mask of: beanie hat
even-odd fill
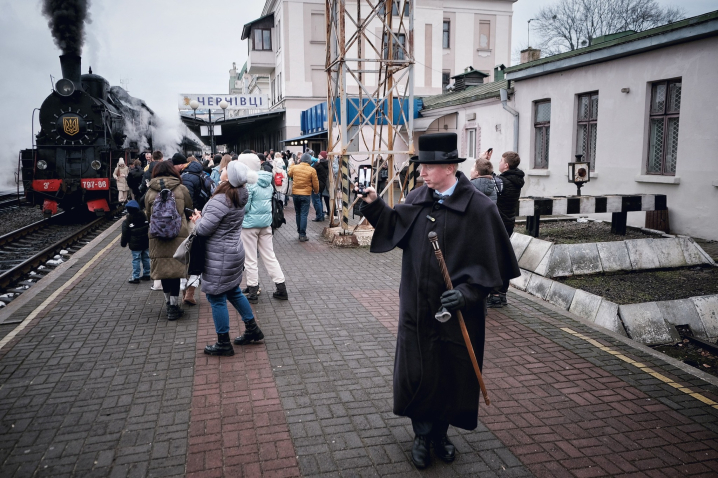
[[[139,210],[140,208],[139,204],[137,201],[133,200],[131,200],[125,205],[126,209],[130,209],[133,208]]]
[[[244,153],[239,155],[237,160],[245,165],[251,171],[259,171],[261,168],[261,164],[260,160],[258,156],[252,153]]]
[[[327,157],[328,156],[326,151],[321,151],[319,154],[319,158],[322,159],[326,159]]]
[[[231,161],[227,166],[227,174],[229,183],[234,187],[240,187],[248,182],[248,175],[249,171],[245,164],[238,161]]]
[[[124,159],[122,158],[118,158],[118,165],[120,166],[125,165]]]
[[[172,161],[173,165],[187,164],[187,160],[185,156],[180,153],[175,153],[172,157],[171,161]]]
[[[312,160],[312,156],[308,153],[303,153],[305,154],[302,154],[300,162],[307,163],[311,164]]]

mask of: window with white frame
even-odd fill
[[[682,83],[680,79],[678,80],[656,82],[651,85],[651,96],[649,126],[649,139],[647,165],[646,170],[647,174],[668,175],[675,175],[676,170],[679,127],[679,119]]]
[[[476,158],[476,129],[467,129],[467,158],[473,159]]]
[[[443,33],[442,42],[443,48],[446,49],[450,48],[450,21],[448,20],[444,20],[443,23],[443,30],[442,35]]]
[[[535,145],[534,162],[533,167],[536,169],[548,169],[549,163],[550,122],[551,112],[551,103],[549,99],[548,101],[534,102],[534,129]]]
[[[578,97],[576,150],[576,154],[583,154],[582,160],[590,163],[590,167],[591,171],[595,171],[596,146],[597,142],[597,123],[598,101],[598,92],[583,94]]]

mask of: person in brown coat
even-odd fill
[[[156,280],[161,280],[163,291],[166,299],[168,320],[177,320],[183,313],[180,307],[179,295],[180,291],[180,279],[186,277],[187,267],[172,257],[182,242],[189,234],[188,224],[184,210],[193,208],[192,200],[188,190],[182,183],[181,177],[174,167],[171,161],[162,161],[155,166],[152,172],[152,177],[145,198],[145,209],[147,217],[152,221],[152,210],[155,199],[164,187],[172,191],[174,195],[177,209],[182,221],[179,233],[173,240],[167,240],[150,237],[150,243],[151,279]]]
[[[319,185],[317,171],[311,167],[312,158],[310,154],[304,153],[299,164],[289,167],[288,175],[293,181],[292,192],[297,224],[297,231],[299,235],[299,241],[304,242],[308,241],[306,234],[307,218],[311,201],[311,193],[319,193]]]

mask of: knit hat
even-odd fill
[[[180,153],[175,153],[172,157],[171,161],[172,161],[173,165],[177,165],[186,164],[187,160],[185,156]]]
[[[140,208],[139,204],[137,201],[133,200],[130,200],[125,206],[125,208],[128,209],[133,208],[139,210]]]
[[[258,155],[251,153],[244,153],[238,156],[237,162],[238,161],[245,164],[250,171],[259,171],[261,168],[261,163]]]
[[[319,158],[322,159],[326,159],[327,157],[328,156],[326,151],[321,151],[319,154]]]
[[[227,174],[229,183],[234,187],[240,187],[248,182],[248,175],[249,171],[246,165],[238,161],[231,161],[227,166]]]
[[[124,159],[122,158],[118,158],[118,166],[126,165],[125,164]]]
[[[307,163],[311,164],[312,160],[312,156],[308,153],[304,153],[301,157],[300,162]]]

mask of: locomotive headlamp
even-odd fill
[[[73,82],[67,79],[63,78],[58,81],[55,86],[57,92],[62,96],[69,96],[73,94],[75,90],[75,87]]]
[[[47,164],[46,161],[42,160],[39,160],[37,163],[37,168],[41,170],[45,170],[47,168]]]
[[[98,170],[101,168],[101,164],[100,161],[96,160],[94,160],[91,162],[91,166],[94,170]]]

